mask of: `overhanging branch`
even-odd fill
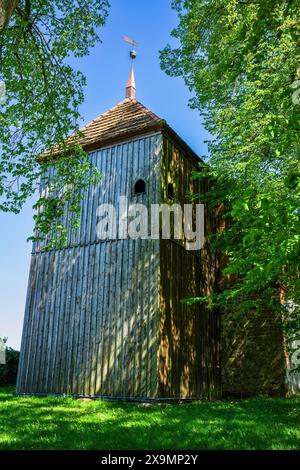
[[[11,17],[17,7],[19,3],[19,0],[0,0],[0,33],[3,32]]]

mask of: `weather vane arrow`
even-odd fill
[[[137,53],[135,49],[138,45],[138,44],[135,40],[128,37],[129,36],[124,35],[123,38],[124,41],[132,46],[132,48],[130,52],[130,56],[133,61],[137,56]]]

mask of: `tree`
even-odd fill
[[[71,56],[78,58],[86,55],[99,39],[99,28],[104,25],[107,16],[108,6],[107,0],[54,0],[0,0],[0,83],[0,93],[0,144],[1,157],[0,164],[0,210],[19,212],[27,198],[36,191],[42,174],[48,190],[48,198],[43,198],[37,203],[36,226],[40,237],[44,238],[51,228],[56,227],[57,241],[60,245],[65,239],[65,228],[60,225],[59,219],[67,204],[74,214],[74,226],[76,226],[79,209],[80,193],[89,183],[100,177],[97,171],[92,168],[86,155],[74,139],[70,141],[65,139],[69,134],[77,132],[79,119],[78,107],[83,102],[84,75],[71,67],[68,62]],[[56,171],[49,181],[45,181],[45,165],[38,165],[36,158],[46,150],[57,144],[61,158],[48,158],[48,165],[55,165]],[[76,158],[69,158],[71,152]]]
[[[0,0],[0,32],[2,32],[5,28],[16,8],[18,6],[19,0]]]
[[[173,6],[179,15],[179,26],[171,33],[179,42],[178,47],[172,48],[168,44],[161,53],[162,68],[171,76],[182,76],[193,95],[190,105],[200,111],[204,117],[206,127],[213,136],[209,146],[209,161],[195,177],[209,177],[214,181],[206,202],[214,209],[223,202],[226,228],[212,239],[213,249],[227,253],[228,263],[222,274],[231,276],[232,282],[223,292],[215,293],[212,299],[214,305],[234,305],[242,302],[243,307],[258,307],[263,303],[278,309],[278,291],[284,292],[285,299],[300,305],[300,282],[299,271],[300,249],[300,118],[300,55],[299,0],[173,0]]]
[[[18,366],[19,362],[19,351],[15,351],[14,349],[5,347],[8,338],[0,338],[0,354],[0,356],[2,351],[3,352],[3,356],[4,361],[0,360],[0,386],[3,386],[15,384],[17,379]],[[2,347],[4,349],[1,351]]]

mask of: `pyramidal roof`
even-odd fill
[[[72,143],[76,141],[86,152],[98,149],[105,146],[130,139],[153,132],[164,132],[181,146],[187,153],[191,157],[199,162],[199,158],[190,148],[168,125],[164,119],[162,119],[152,112],[142,104],[136,100],[136,87],[133,69],[132,65],[126,87],[126,98],[115,106],[99,116],[86,125],[78,131],[67,138],[67,142]],[[37,159],[41,162],[47,160],[50,156],[57,158],[61,152],[61,147],[55,146],[50,150],[44,153]]]
[[[87,150],[101,146],[110,142],[116,142],[135,135],[139,135],[162,127],[167,123],[152,112],[137,100],[126,98],[115,106],[99,116],[82,128],[80,131],[83,135],[79,142],[82,147]]]

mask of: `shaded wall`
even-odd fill
[[[259,312],[254,311],[247,313],[240,312],[240,314],[227,312],[222,315],[222,387],[224,396],[230,395],[239,397],[259,394],[280,395],[285,395],[287,391],[286,380],[286,359],[282,320],[270,311]]]
[[[215,288],[216,261],[210,252],[208,243],[199,251],[186,251],[185,246],[185,240],[160,240],[160,288],[158,374],[158,392],[160,397],[185,398],[216,397],[220,396],[220,365],[219,348],[220,344],[219,319],[218,313],[199,303],[189,305],[182,303],[183,299],[191,298],[211,293]],[[191,203],[188,192],[207,191],[206,182],[200,183],[191,179],[191,172],[199,169],[194,159],[188,155],[169,139],[165,138],[163,147],[162,170],[162,198],[164,202],[186,204]],[[205,207],[205,231],[206,235],[214,231],[214,220]],[[168,186],[172,182],[174,189],[174,196],[172,200],[168,199]]]
[[[224,308],[221,314],[221,359],[222,381],[222,393],[224,397],[232,396],[243,397],[261,394],[278,395],[285,395],[287,390],[286,381],[286,373],[287,361],[282,317],[271,310],[261,306],[259,310],[243,311],[237,304],[234,309]],[[219,290],[229,289],[232,282],[231,275],[222,275],[222,271],[228,262],[226,253],[218,254],[217,273]],[[222,204],[216,212],[216,223],[218,231],[223,231],[230,222],[223,218],[224,207]]]

